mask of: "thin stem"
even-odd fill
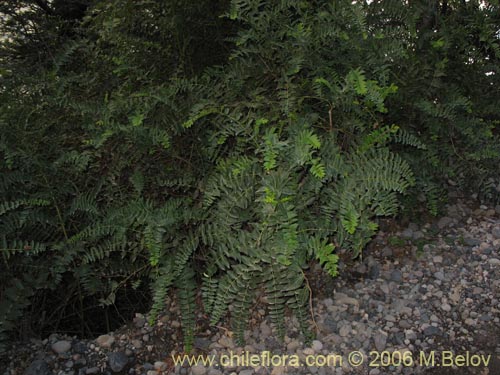
[[[312,301],[312,297],[313,293],[308,280],[303,270],[300,271],[302,272],[305,282],[306,282],[306,286],[309,292],[309,306],[310,312],[312,319],[312,321],[317,333],[319,333],[319,327],[316,322],[315,319],[314,314],[314,310]]]

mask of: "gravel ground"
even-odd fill
[[[221,327],[210,328],[201,314],[194,353],[222,360],[224,354],[247,352],[257,356],[253,366],[235,363],[231,366],[175,365],[171,354],[179,354],[180,325],[177,307],[173,302],[155,326],[150,327],[145,316],[138,314],[129,325],[94,340],[86,340],[54,334],[47,339],[14,344],[3,361],[5,368],[0,368],[0,375],[32,375],[139,374],[143,375],[174,374],[196,375],[307,374],[500,374],[500,205],[495,208],[483,206],[473,209],[470,204],[460,201],[448,207],[447,215],[434,222],[421,225],[409,223],[408,227],[382,230],[365,253],[362,261],[343,265],[339,279],[328,279],[319,269],[311,270],[309,283],[315,294],[310,308],[314,313],[315,340],[305,346],[295,318],[287,318],[288,333],[283,343],[275,339],[264,305],[253,313],[246,336],[246,347],[237,347],[230,331]],[[262,351],[269,351],[269,359],[262,359]],[[308,367],[307,361],[317,361]]]

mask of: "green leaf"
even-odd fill
[[[144,114],[140,113],[137,113],[130,117],[130,119],[132,126],[137,127],[141,125],[142,125],[144,118]]]
[[[360,95],[364,95],[368,93],[367,83],[366,79],[362,70],[358,68],[359,69],[352,70],[348,73],[347,77],[347,81],[349,82],[356,92],[356,93]]]
[[[310,169],[311,174],[315,177],[319,179],[323,179],[326,175],[326,171],[325,166],[321,163],[319,159],[314,159],[313,164]]]
[[[360,217],[358,213],[354,208],[352,205],[350,208],[345,214],[342,218],[341,221],[344,228],[350,235],[354,234],[358,226]]]
[[[187,128],[185,129],[192,127],[195,122],[202,118],[215,113],[219,113],[220,112],[218,108],[204,108],[187,120],[182,124],[182,127]]]

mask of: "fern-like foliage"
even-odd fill
[[[249,29],[240,33],[232,63],[223,71],[210,71],[211,86],[218,89],[204,92],[205,97],[195,104],[187,119],[183,120],[184,128],[198,131],[211,141],[209,154],[213,164],[206,172],[200,188],[203,213],[197,232],[208,268],[204,271],[202,293],[205,310],[211,317],[211,323],[216,324],[225,314],[229,305],[233,306],[231,316],[238,339],[242,341],[250,306],[257,291],[264,290],[269,306],[269,311],[277,334],[283,337],[285,311],[290,310],[298,316],[304,333],[308,335],[307,306],[310,298],[303,271],[310,259],[317,259],[333,277],[337,274],[337,248],[348,249],[355,258],[378,229],[373,217],[395,214],[399,207],[398,196],[415,182],[408,164],[388,148],[391,141],[421,145],[409,135],[399,136],[397,126],[371,126],[383,121],[381,115],[387,112],[383,101],[397,90],[397,86],[380,84],[361,68],[347,69],[328,78],[315,78],[310,85],[303,71],[316,72],[317,67],[305,60],[294,60],[295,67],[280,66],[283,57],[268,53],[267,48],[279,37],[286,55],[287,48],[294,49],[295,55],[308,54],[306,41],[314,37],[307,29],[310,15],[292,1],[273,6],[250,1],[234,1],[229,16],[249,25]],[[275,85],[258,89],[248,98],[254,87],[249,79],[255,66],[262,66],[263,73],[280,77]],[[300,20],[285,37],[274,30],[272,25],[281,24],[291,13]],[[351,17],[359,27],[358,40],[363,40],[366,29],[360,9],[352,9]],[[171,265],[162,280],[170,284],[173,270]],[[298,80],[305,82],[301,88],[295,84]],[[327,6],[320,11],[334,11]],[[262,39],[261,29],[269,40]],[[242,85],[234,83],[235,76]],[[265,8],[266,17],[260,13]]]
[[[264,295],[276,333],[283,337],[287,312],[295,314],[307,339],[312,337],[308,324],[310,295],[305,273],[310,263],[317,260],[331,277],[338,274],[339,251],[358,257],[377,230],[377,219],[421,201],[436,215],[449,182],[461,188],[483,188],[491,199],[498,193],[499,133],[498,98],[498,5],[469,2],[433,2],[385,0],[375,2],[278,0],[214,0],[168,2],[119,0],[89,2],[77,15],[67,14],[58,0],[39,7],[23,0],[0,3],[1,30],[8,36],[0,41],[0,238],[2,270],[0,277],[0,341],[5,341],[31,301],[60,289],[70,300],[84,296],[103,305],[115,304],[122,289],[150,281],[152,324],[173,292],[177,291],[187,352],[191,348],[196,331],[196,312],[202,308],[215,326],[231,310],[232,325],[241,343],[255,296]]]
[[[178,289],[178,297],[181,314],[182,327],[184,338],[184,349],[186,352],[190,352],[192,348],[194,340],[195,325],[196,319],[196,306],[195,302],[196,292],[196,284],[194,278],[195,275],[192,267],[186,266],[176,281],[176,285]]]

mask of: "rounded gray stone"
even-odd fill
[[[499,266],[500,264],[500,259],[494,258],[490,258],[489,260],[488,258],[488,263],[493,266]]]
[[[160,361],[156,361],[154,364],[154,368],[157,370],[161,371],[165,371],[166,370],[168,366],[167,363]]]
[[[407,238],[408,239],[413,237],[413,230],[409,228],[405,229],[402,233],[402,236],[403,238]]]
[[[423,232],[419,231],[415,231],[413,234],[413,238],[414,240],[418,240],[423,238],[425,237]]]
[[[382,255],[386,257],[388,257],[393,255],[393,252],[391,248],[386,246],[382,250]]]
[[[443,229],[448,226],[452,223],[453,223],[453,219],[449,218],[451,217],[443,217],[438,221],[437,226],[440,228],[438,229]]]
[[[401,282],[402,280],[402,275],[401,271],[397,270],[393,270],[391,273],[390,278],[392,281],[397,282]]]
[[[374,341],[375,346],[378,351],[382,351],[386,350],[387,338],[387,336],[386,335],[379,332],[377,333],[376,333],[373,339]]]
[[[319,353],[323,348],[323,343],[318,340],[314,340],[312,343],[312,349],[317,353]]]
[[[60,341],[58,341],[52,344],[51,347],[51,348],[55,353],[60,354],[67,352],[71,349],[71,342],[64,340]]]
[[[441,331],[438,327],[432,326],[428,326],[430,327],[425,328],[423,332],[425,336],[429,336],[428,337],[432,336],[441,335],[442,332]]]
[[[115,342],[115,338],[113,336],[109,335],[101,335],[96,339],[96,343],[101,347],[104,348],[110,348],[113,344]]]
[[[192,375],[205,375],[207,371],[207,370],[204,366],[198,365],[196,365],[191,368]]]
[[[471,247],[480,245],[481,241],[477,239],[469,237],[468,237],[464,239],[464,243],[468,246],[472,246]]]

